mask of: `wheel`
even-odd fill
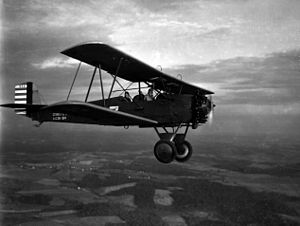
[[[175,155],[175,159],[179,162],[184,162],[188,160],[192,155],[193,150],[191,144],[189,142],[185,141],[184,141],[181,143],[176,144],[177,152],[176,157]]]
[[[163,163],[169,163],[173,161],[175,156],[176,148],[175,144],[173,142],[166,140],[161,140],[157,142],[154,147],[154,154],[157,160]]]

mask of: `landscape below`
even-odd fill
[[[2,221],[4,225],[157,225],[296,225],[300,223],[300,192],[299,174],[300,162],[297,152],[298,144],[292,144],[281,138],[280,144],[274,139],[259,137],[224,137],[213,138],[209,136],[202,136],[200,141],[194,146],[194,154],[189,162],[182,164],[178,163],[164,164],[157,162],[149,145],[142,146],[129,140],[119,150],[120,144],[110,148],[102,145],[101,150],[94,150],[86,144],[81,150],[77,147],[67,147],[63,149],[54,148],[43,149],[43,143],[32,145],[28,144],[25,148],[19,148],[18,142],[8,145],[2,150],[1,191],[1,206]]]

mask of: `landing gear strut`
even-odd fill
[[[155,145],[154,148],[154,154],[158,161],[162,162],[163,163],[169,163],[173,161],[174,159],[179,162],[184,162],[188,160],[191,156],[192,154],[192,147],[190,143],[185,140],[186,135],[189,127],[189,125],[187,125],[184,133],[177,133],[181,125],[179,125],[174,132],[174,127],[172,132],[170,132],[164,127],[162,127],[164,131],[161,134],[155,126],[154,128],[160,139]]]

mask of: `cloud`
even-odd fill
[[[54,57],[54,58],[47,59],[39,63],[33,63],[32,65],[38,69],[42,69],[57,68],[69,68],[73,67],[74,64],[78,64],[79,62],[80,61],[70,58],[67,59],[58,57]]]
[[[5,38],[8,43],[7,52],[11,52],[12,45],[19,50],[33,50],[52,47],[51,57],[54,57],[54,50],[58,50],[77,43],[92,40],[101,41],[112,44],[154,66],[159,64],[165,67],[181,64],[193,64],[206,63],[218,59],[228,59],[239,56],[261,56],[266,53],[290,49],[300,45],[298,35],[300,31],[299,22],[300,18],[298,12],[300,5],[297,1],[271,1],[267,0],[262,3],[256,0],[248,1],[205,1],[201,0],[185,1],[145,1],[141,0],[125,1],[100,1],[91,0],[87,1],[49,1],[27,0],[21,1],[12,0],[4,2],[4,10],[3,23]],[[45,54],[49,51],[38,51],[38,55]]]
[[[299,33],[300,27],[299,1],[268,0],[264,1],[253,0],[245,1],[206,1],[202,0],[182,1],[143,1],[139,0],[125,1],[99,1],[93,0],[83,1],[71,1],[5,0],[3,4],[2,26],[3,30],[3,73],[4,87],[9,87],[18,82],[25,80],[38,80],[44,85],[55,79],[53,89],[57,90],[63,88],[64,81],[57,82],[62,77],[68,77],[70,68],[73,64],[70,60],[60,56],[59,52],[64,49],[75,44],[87,41],[96,40],[110,44],[155,67],[160,64],[164,70],[173,74],[182,74],[185,80],[198,83],[216,92],[216,99],[224,103],[264,102],[293,101],[298,94],[296,80],[297,70],[296,61],[288,60],[291,55],[290,49],[297,49],[300,45]],[[287,51],[286,56],[274,56],[264,57],[267,53]]]
[[[270,115],[285,116],[293,115],[294,116],[298,116],[300,113],[300,103],[281,103],[283,104],[268,105],[248,104],[231,104],[223,106],[222,108],[225,112],[225,114],[244,115],[253,115],[266,116]]]
[[[156,1],[149,3],[142,1],[136,1],[137,5],[132,12],[135,19],[127,26],[116,27],[109,36],[112,41],[125,51],[133,54],[133,55],[154,66],[159,64],[165,67],[181,64],[202,64],[218,59],[229,59],[240,56],[244,56],[248,57],[255,56],[261,57],[270,52],[278,52],[295,48],[300,46],[300,41],[298,37],[300,30],[299,24],[300,18],[295,9],[300,9],[300,4],[294,1],[287,3],[284,1],[265,1],[262,3],[256,0],[250,1],[203,1],[174,1],[170,8],[164,7],[168,4],[164,1],[160,3]]]
[[[226,105],[238,105],[257,106],[259,110],[255,113],[261,113],[265,110],[272,113],[279,112],[292,114],[294,109],[297,114],[299,111],[300,83],[300,50],[269,54],[263,57],[242,57],[226,60],[213,62],[205,65],[187,65],[179,67],[176,69],[168,69],[167,72],[174,75],[179,74],[183,74],[183,79],[200,86],[211,90],[216,93],[214,98],[217,104]],[[253,107],[241,108],[249,113],[248,109]],[[262,106],[268,106],[266,109]]]

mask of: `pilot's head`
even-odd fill
[[[126,91],[124,96],[127,98],[130,98],[130,96],[129,92]]]
[[[153,97],[153,89],[151,87],[148,91],[148,95],[152,97]]]

